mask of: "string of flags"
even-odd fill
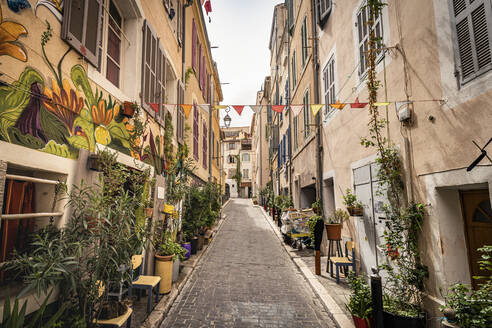
[[[290,108],[295,116],[299,115],[303,108],[309,107],[313,115],[316,116],[320,110],[324,107],[335,109],[341,111],[348,106],[352,109],[361,109],[366,107],[370,103],[366,102],[360,102],[357,97],[353,103],[342,103],[339,101],[333,104],[310,104],[306,105],[302,104],[280,105],[215,105],[212,110],[228,109],[232,108],[236,111],[238,115],[242,114],[245,107],[250,107],[253,112],[259,114],[263,108],[271,107],[272,111],[279,113],[282,113]],[[184,112],[186,118],[188,118],[194,105],[188,104],[163,104],[163,106],[169,113],[173,114],[177,107],[181,107]],[[392,101],[390,102],[377,102],[373,103],[373,106],[380,107],[388,106],[393,103],[395,104],[397,112],[402,105],[420,101]],[[201,104],[196,106],[206,111],[210,110],[211,104]],[[155,103],[148,103],[153,108],[155,112],[159,112],[159,104]],[[429,101],[443,101],[441,100],[424,100]]]

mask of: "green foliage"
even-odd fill
[[[347,207],[351,207],[362,208],[363,206],[361,202],[357,200],[357,196],[354,194],[352,194],[352,192],[350,188],[347,188],[346,191],[345,195],[343,195],[343,202]]]
[[[310,231],[310,237],[312,246],[314,246],[315,242],[315,229],[317,222],[321,220],[322,222],[323,218],[321,216],[317,215],[314,215],[310,217],[308,222]]]
[[[236,159],[236,168],[235,175],[231,178],[233,179],[237,182],[236,183],[238,191],[242,190],[240,188],[242,179],[241,166],[241,162],[240,155],[235,155]]]
[[[492,321],[492,264],[491,260],[492,250],[492,246],[485,246],[482,248],[478,249],[482,254],[479,264],[481,269],[486,271],[490,274],[487,276],[472,277],[475,279],[480,279],[485,281],[479,284],[478,290],[472,290],[470,286],[459,283],[451,286],[445,298],[446,302],[446,306],[441,306],[441,312],[445,307],[449,307],[454,310],[457,323],[461,328],[476,328],[487,327]]]
[[[356,317],[366,319],[369,325],[369,320],[372,316],[372,301],[371,290],[366,277],[362,275],[356,276],[351,272],[348,278],[350,288],[352,292],[349,299],[349,302],[345,305],[349,313]]]
[[[346,211],[341,209],[337,209],[333,214],[333,215],[328,218],[328,222],[331,224],[343,224],[343,222],[348,220],[349,219],[349,215]]]
[[[282,212],[289,208],[293,206],[293,204],[292,200],[289,195],[280,195],[276,197],[275,198],[275,206],[281,210]]]
[[[157,254],[161,256],[169,256],[173,255],[173,260],[175,260],[179,257],[182,260],[184,260],[184,256],[186,252],[186,250],[179,244],[174,241],[169,233],[165,233],[163,238],[156,248]]]
[[[188,67],[188,68],[185,73],[185,87],[187,88],[189,80],[191,76],[191,75],[195,75],[194,69],[192,67]]]
[[[316,201],[312,203],[312,208],[315,213],[321,213],[321,201],[322,200],[318,199]]]

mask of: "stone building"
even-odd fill
[[[253,196],[253,189],[252,185],[253,175],[253,163],[254,153],[252,147],[252,139],[250,135],[250,127],[233,127],[229,128],[223,128],[224,138],[223,137],[224,157],[224,164],[223,164],[225,176],[225,191],[226,195],[235,198],[239,197],[244,198],[249,198]]]

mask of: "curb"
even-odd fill
[[[182,271],[185,275],[182,281],[176,285],[173,285],[170,293],[161,297],[161,299],[144,322],[139,326],[142,328],[158,328],[165,319],[174,302],[181,292],[188,284],[196,268],[201,262],[203,256],[207,254],[209,250],[214,243],[216,238],[215,237],[227,219],[227,215],[222,217],[215,229],[214,237],[208,245],[204,245],[204,249],[195,260],[193,264],[189,265],[183,265]],[[221,207],[221,212],[229,202],[229,200]]]
[[[255,207],[259,208],[272,229],[272,230],[279,240],[284,249],[291,259],[296,265],[314,292],[319,298],[327,311],[328,311],[338,328],[354,328],[354,325],[351,319],[343,311],[331,296],[328,291],[318,280],[312,272],[296,253],[289,250],[287,245],[283,242],[283,238],[280,232],[276,227],[273,222],[265,211],[261,205],[252,205]]]

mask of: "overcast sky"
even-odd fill
[[[269,60],[270,56],[268,46],[274,6],[284,0],[211,0],[212,8],[210,15],[211,24],[206,16],[207,26],[211,46],[218,46],[219,48],[211,50],[214,59],[217,63],[221,83],[231,83],[222,86],[224,97],[223,105],[244,105],[255,104],[256,94],[260,89],[265,77],[269,74]],[[229,114],[232,119],[231,126],[245,126],[250,124],[253,113],[249,107],[245,107],[241,117],[233,110]]]

